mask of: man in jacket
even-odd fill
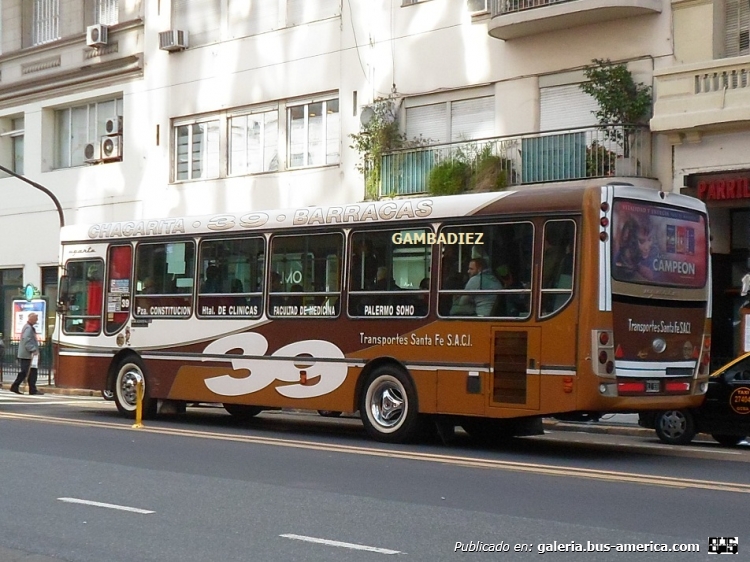
[[[32,312],[29,316],[27,322],[23,327],[17,355],[20,361],[20,371],[18,376],[15,381],[11,386],[10,390],[15,393],[20,394],[20,384],[28,377],[29,394],[34,395],[39,395],[44,394],[36,388],[37,372],[37,366],[32,367],[32,360],[35,355],[38,361],[39,348],[36,331],[34,327],[38,320],[38,315]]]

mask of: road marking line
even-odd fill
[[[74,498],[63,497],[57,499],[62,502],[87,505],[130,512],[141,514],[150,514],[155,513],[154,511],[146,510],[138,508],[113,504],[99,502]]]
[[[448,465],[511,471],[541,475],[570,477],[615,482],[624,482],[681,489],[701,489],[750,494],[750,484],[704,480],[647,474],[643,474],[557,465],[549,465],[450,455],[328,444],[320,442],[225,434],[206,431],[151,427],[146,426],[138,432],[145,433],[220,440],[225,441],[321,451],[377,457],[438,463]],[[131,426],[121,423],[90,421],[20,413],[0,412],[0,419],[10,419],[34,421],[59,425],[101,428],[132,431]]]
[[[400,551],[368,546],[332,540],[293,534],[282,534],[280,537],[307,542],[352,549],[390,555],[402,553]]]

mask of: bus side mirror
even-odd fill
[[[58,293],[57,306],[57,313],[63,314],[67,312],[70,298],[69,293],[69,278],[67,275],[63,275],[59,281]]]

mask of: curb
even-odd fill
[[[45,385],[37,385],[39,390],[47,394],[70,396],[96,396],[101,394],[97,391],[79,389],[59,388],[55,386]],[[0,384],[0,389],[9,390],[12,383],[4,382]],[[26,387],[25,383],[21,386],[22,390]]]
[[[655,434],[653,429],[644,428],[636,425],[607,425],[596,422],[563,422],[552,419],[546,419],[542,421],[545,430],[577,432],[600,434],[625,435],[636,436],[651,436]]]

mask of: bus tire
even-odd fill
[[[397,443],[413,440],[417,437],[422,426],[418,410],[416,390],[409,376],[396,366],[384,365],[373,370],[364,383],[360,399],[360,414],[366,431],[374,439],[382,442]]]
[[[241,421],[245,421],[253,418],[263,411],[263,409],[256,406],[228,403],[224,403],[223,405],[226,411],[234,418]]]
[[[125,358],[118,363],[115,371],[113,392],[116,406],[120,413],[130,418],[135,418],[137,403],[136,398],[137,394],[136,383],[139,375],[143,381],[143,391],[142,414],[144,418],[155,417],[157,403],[156,399],[149,397],[147,379],[142,361],[137,357],[130,356]]]
[[[657,435],[662,442],[672,445],[683,445],[691,442],[696,433],[694,418],[689,410],[667,410],[658,413],[655,419],[655,430]]]
[[[721,445],[727,447],[733,447],[737,445],[746,438],[744,436],[740,436],[720,434],[712,434],[713,439],[717,441]]]

